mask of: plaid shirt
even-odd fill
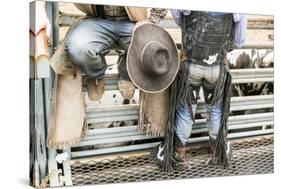
[[[168,10],[167,9],[157,8],[152,8],[150,11],[150,15],[148,19],[150,21],[153,23],[159,23],[161,19],[163,19],[166,15]]]

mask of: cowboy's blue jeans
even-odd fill
[[[119,56],[118,65],[118,69],[121,79],[130,80],[126,68],[126,54],[130,44],[135,23],[130,21],[111,21],[111,20],[89,17],[84,19],[80,20],[76,27],[66,37],[65,45],[65,49],[71,61],[75,64],[81,66],[82,71],[90,78],[102,79],[106,70],[107,66],[105,58],[105,52],[111,48],[115,44],[126,52]]]
[[[188,80],[191,85],[194,93],[199,90],[202,85],[203,89],[205,100],[209,101],[208,99],[214,92],[215,87],[219,77],[219,65],[210,66],[206,66],[189,63],[189,73]],[[176,111],[176,126],[175,131],[177,136],[183,145],[187,144],[191,134],[192,130],[193,123],[193,119],[192,119],[195,115],[196,110],[197,106],[197,101],[190,106],[186,103],[182,103]],[[205,107],[207,114],[207,126],[209,130],[209,136],[214,139],[216,139],[219,131],[222,114],[222,108],[221,104],[212,106],[207,103]]]

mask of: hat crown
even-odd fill
[[[170,55],[170,53],[168,49],[158,41],[150,41],[150,42],[146,44],[142,51],[141,58],[141,64],[143,68],[144,71],[149,75],[153,77],[161,76],[165,74],[169,71],[170,67],[169,61]]]

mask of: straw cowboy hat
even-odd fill
[[[133,34],[132,41],[129,48],[127,56],[127,69],[130,77],[133,83],[141,90],[145,92],[152,93],[156,93],[164,91],[173,81],[178,71],[179,67],[179,57],[176,45],[171,37],[168,32],[159,26],[154,24],[147,24],[141,25],[136,28]]]

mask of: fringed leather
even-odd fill
[[[178,78],[177,76],[175,80],[170,87],[170,106],[167,125],[165,129],[165,135],[163,147],[164,153],[164,157],[163,164],[161,167],[160,165],[161,171],[168,172],[172,171],[173,169],[174,148],[174,131],[175,121],[176,101],[176,94],[175,92],[177,88],[177,82]]]
[[[180,69],[175,79],[169,89],[170,89],[170,102],[167,127],[165,131],[164,146],[164,158],[163,165],[160,167],[162,171],[167,172],[169,172],[173,170],[174,158],[174,145],[175,137],[174,139],[175,129],[175,117],[176,111],[179,106],[182,102],[186,102],[190,104],[192,99],[190,91],[192,90],[186,90],[190,88],[190,86],[187,79],[188,77],[189,68],[188,67],[188,63],[185,63],[181,64]]]
[[[154,136],[158,136],[163,137],[165,134],[165,128],[167,124],[170,99],[169,94],[169,89],[167,89],[161,93],[151,94],[140,91],[140,98],[139,103],[140,101],[139,120],[138,129],[142,131],[146,132],[147,135]]]
[[[222,112],[223,110],[223,115],[221,119],[221,124],[218,136],[215,142],[214,151],[212,155],[213,162],[217,165],[219,165],[224,168],[226,168],[230,165],[230,160],[227,153],[227,146],[228,138],[227,140],[228,132],[227,123],[229,115],[230,109],[231,88],[232,77],[231,76],[229,72],[225,68],[225,71],[223,81],[223,88],[221,89],[223,92],[221,98],[223,103]]]
[[[169,172],[173,170],[174,148],[174,140],[175,116],[176,110],[182,102],[187,102],[187,104],[191,104],[192,101],[195,100],[191,92],[191,88],[189,84],[187,79],[189,70],[188,63],[183,63],[174,81],[170,87],[170,106],[167,126],[165,131],[164,146],[164,158],[163,165],[160,165],[161,170],[165,172]],[[228,167],[229,163],[228,154],[226,153],[227,149],[227,122],[229,114],[230,102],[231,92],[230,88],[231,84],[231,76],[229,72],[223,63],[221,66],[219,80],[214,93],[214,97],[212,101],[212,105],[215,105],[223,101],[223,114],[221,122],[221,126],[219,132],[217,140],[215,142],[214,151],[212,157],[215,162],[215,164],[220,165],[225,168]]]
[[[79,144],[81,141],[85,136],[88,129],[88,127],[87,118],[85,117],[82,130],[81,136],[74,139],[68,141],[60,142],[55,141],[48,137],[46,141],[47,141],[47,147],[51,149],[67,149],[72,146],[75,145]]]

